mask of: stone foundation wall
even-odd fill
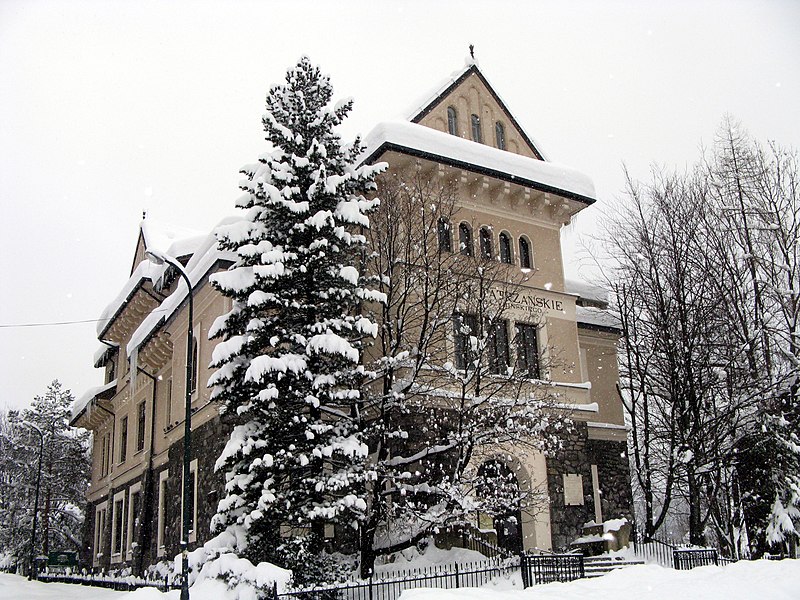
[[[629,465],[626,442],[621,442],[594,440],[589,440],[587,447],[593,463],[597,465],[601,494],[601,507],[604,520],[626,517],[633,524],[633,505]]]

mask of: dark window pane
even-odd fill
[[[489,337],[489,364],[491,372],[497,374],[504,374],[509,364],[509,352],[507,320],[500,320],[494,326]]]
[[[448,126],[448,132],[452,135],[458,135],[457,130],[457,114],[455,109],[452,106],[447,108]]]
[[[449,222],[443,218],[439,218],[437,228],[439,250],[451,252],[452,250],[452,246],[451,227]]]
[[[189,389],[192,394],[197,388],[198,370],[199,365],[198,360],[198,343],[196,338],[194,338],[193,341],[192,351],[191,376],[189,384]]]
[[[138,406],[137,423],[137,451],[140,451],[144,449],[145,441],[145,402],[140,402]]]
[[[499,237],[500,254],[500,258],[501,262],[508,264],[512,264],[511,247],[511,242],[509,237],[506,233],[501,233]]]
[[[471,228],[467,223],[462,222],[459,226],[459,241],[461,254],[468,256],[473,256],[473,248]]]
[[[471,123],[472,137],[473,141],[477,142],[482,143],[482,133],[481,128],[480,117],[475,114],[471,114]]]
[[[522,268],[531,269],[531,260],[530,249],[528,241],[523,238],[519,238],[520,265]]]
[[[455,356],[455,365],[457,369],[465,369],[474,362],[474,353],[470,341],[470,337],[477,335],[477,320],[475,315],[469,315],[459,314],[453,316],[454,330]]]
[[[496,141],[496,145],[498,149],[505,150],[506,146],[505,134],[503,125],[498,121],[495,126]]]
[[[492,257],[492,237],[491,233],[488,228],[483,227],[480,231],[480,245],[481,257],[488,259]]]
[[[126,461],[127,455],[128,422],[128,418],[126,415],[121,422],[120,445],[119,462],[122,463]]]
[[[540,378],[539,352],[537,336],[537,326],[528,324],[517,324],[517,358],[518,368],[521,373],[536,379]]]

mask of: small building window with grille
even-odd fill
[[[454,107],[450,106],[447,109],[448,131],[451,135],[458,135],[457,122],[457,113]]]
[[[531,259],[530,244],[526,239],[521,237],[519,240],[519,249],[520,267],[526,269],[531,269]]]
[[[137,442],[136,446],[137,452],[142,451],[145,445],[145,438],[146,406],[144,400],[138,404],[137,411]]]
[[[541,378],[540,367],[537,326],[529,324],[518,324],[516,325],[517,333],[517,367],[519,372],[530,378],[537,379]]]
[[[475,114],[471,114],[471,126],[472,138],[474,142],[482,143],[482,133],[481,128],[480,117]]]
[[[489,361],[490,371],[495,374],[505,374],[510,363],[509,358],[508,327],[508,322],[505,320],[500,320],[493,325],[488,339]]]
[[[500,261],[507,264],[512,264],[511,238],[507,233],[503,232],[499,236],[499,245]]]
[[[472,256],[473,252],[472,231],[470,227],[466,222],[462,222],[459,226],[459,242],[461,255]]]
[[[496,144],[497,148],[502,150],[506,150],[506,143],[504,127],[502,123],[498,121],[495,125]]]
[[[480,247],[481,257],[486,259],[490,259],[493,253],[492,244],[492,235],[490,230],[486,227],[482,227],[480,230]]]
[[[453,316],[454,332],[455,365],[457,369],[465,370],[470,365],[474,362],[474,351],[470,339],[477,335],[477,319],[475,315],[467,314],[457,314]]]
[[[439,250],[450,252],[452,251],[452,246],[451,225],[443,216],[438,219],[437,229]]]

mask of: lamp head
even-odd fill
[[[161,253],[154,250],[148,250],[144,253],[150,261],[159,266],[163,265],[167,262],[164,257]]]

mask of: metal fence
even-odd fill
[[[521,554],[521,569],[523,585],[526,588],[536,584],[544,584],[554,582],[567,582],[582,578],[585,574],[584,565],[584,558],[582,554],[567,554],[533,555]]]
[[[718,565],[718,557],[716,549],[676,549],[673,554],[674,562],[674,568],[677,570],[687,570],[702,566],[714,565]]]
[[[161,579],[149,579],[131,576],[125,577],[114,577],[103,575],[93,575],[46,573],[39,573],[36,579],[46,582],[66,583],[105,588],[121,591],[132,591],[144,587],[153,587],[165,592],[174,589],[179,589],[180,585],[165,578]]]
[[[448,589],[464,587],[478,587],[484,585],[497,578],[509,578],[520,569],[520,563],[517,559],[490,565],[478,563],[443,566],[410,571],[402,577],[388,575],[374,577],[364,581],[342,583],[325,587],[319,587],[288,591],[281,593],[274,592],[273,597],[277,599],[295,600],[396,600],[404,590],[419,588],[433,588]]]

